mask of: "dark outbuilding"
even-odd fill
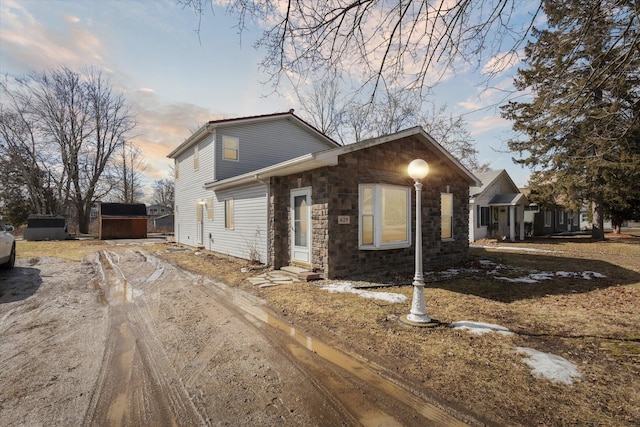
[[[123,239],[130,238],[134,239],[147,237],[147,216],[146,205],[142,203],[138,204],[108,203],[101,203],[99,217],[99,239],[103,240],[108,239]]]

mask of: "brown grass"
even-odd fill
[[[16,253],[18,258],[35,258],[44,256],[55,257],[72,260],[81,260],[90,253],[105,248],[108,244],[104,241],[92,239],[56,241],[34,241],[16,240]]]

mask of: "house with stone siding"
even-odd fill
[[[208,193],[205,204],[211,204],[212,222],[222,214],[227,234],[237,234],[238,238],[221,240],[212,235],[207,249],[257,261],[277,269],[291,265],[299,266],[328,278],[352,277],[377,272],[412,271],[414,266],[415,206],[414,182],[408,177],[407,166],[413,159],[422,158],[429,163],[430,173],[423,181],[421,210],[422,222],[423,259],[425,268],[436,268],[454,264],[468,257],[469,239],[469,186],[480,184],[476,177],[419,126],[398,132],[348,145],[314,151],[257,169],[205,183],[203,187]],[[257,215],[262,221],[242,222],[242,216]],[[176,201],[180,189],[176,185]]]
[[[245,183],[227,191],[212,191],[205,189],[205,185],[245,174],[315,152],[335,148],[339,145],[297,116],[292,111],[263,115],[209,121],[167,155],[174,161],[175,202],[173,210],[174,236],[177,243],[220,252],[237,257],[250,259],[262,263],[267,263],[267,230],[268,216],[267,195],[268,185],[260,182]]]

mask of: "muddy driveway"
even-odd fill
[[[304,336],[270,314],[261,300],[204,276],[189,273],[155,257],[136,245],[116,245],[90,254],[81,262],[49,257],[19,259],[13,271],[0,271],[0,426],[77,425],[142,425],[146,426],[201,425],[450,425],[458,422],[451,416],[381,377],[365,362],[337,353],[317,339]]]

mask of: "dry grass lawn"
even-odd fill
[[[542,239],[513,244],[488,242],[487,248],[471,248],[471,259],[458,267],[457,275],[427,274],[426,298],[429,315],[443,322],[443,326],[431,329],[413,328],[399,324],[398,318],[409,311],[412,288],[405,285],[387,286],[379,290],[407,295],[407,304],[394,304],[363,298],[353,294],[330,293],[319,288],[331,282],[323,281],[279,286],[261,289],[253,288],[245,279],[253,273],[242,273],[245,261],[205,252],[156,247],[156,254],[184,268],[205,274],[258,294],[267,301],[273,311],[300,329],[330,344],[361,355],[385,367],[394,375],[413,384],[419,390],[467,412],[489,424],[520,425],[588,425],[625,426],[640,425],[640,238],[628,236],[595,243],[586,238]],[[582,374],[571,386],[534,377],[522,354],[517,354],[516,347],[527,347],[561,356],[575,364]],[[500,324],[515,333],[508,336],[493,333],[478,335],[445,327],[448,323],[462,320]],[[515,279],[537,272],[597,272],[607,277],[557,276],[533,283],[501,281],[487,272],[497,268],[500,276]],[[95,241],[67,247],[56,256],[82,255],[104,243]],[[408,284],[411,280],[411,273],[389,272],[388,276],[378,281],[384,285],[406,274]],[[29,256],[28,242],[18,246],[19,257]]]

